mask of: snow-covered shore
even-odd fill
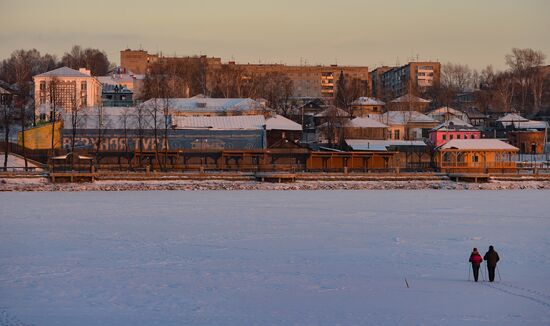
[[[81,326],[118,325],[148,326],[213,325],[344,325],[550,326],[550,222],[548,193],[534,190],[502,191],[396,191],[228,191],[68,192],[0,193],[3,205],[0,223],[0,325],[77,325]],[[493,244],[501,257],[497,282],[470,282],[468,258],[473,246],[483,253]]]
[[[169,181],[98,181],[91,183],[51,183],[45,178],[6,178],[0,180],[0,191],[137,191],[160,190],[183,190],[187,191],[204,190],[398,190],[414,190],[431,189],[454,190],[505,190],[528,189],[550,189],[550,181],[491,181],[487,183],[479,183],[455,182],[447,180],[373,181],[300,181],[292,183],[269,183],[250,181],[209,180],[199,181],[187,180]]]

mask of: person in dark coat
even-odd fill
[[[473,250],[470,256],[469,261],[472,265],[472,268],[475,282],[478,282],[478,278],[480,266],[483,260],[477,249],[478,248],[473,248]]]
[[[498,253],[495,251],[493,246],[491,245],[488,250],[483,257],[487,264],[488,274],[490,283],[491,282],[493,282],[495,277],[495,271],[497,264],[497,263],[500,259]]]

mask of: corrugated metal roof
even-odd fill
[[[414,141],[396,140],[380,140],[358,139],[345,139],[346,143],[354,150],[363,151],[369,151],[367,150],[376,151],[387,151],[389,147],[402,147],[411,146],[420,147],[424,147],[427,145],[422,141],[418,140]]]
[[[542,121],[531,120],[527,121],[515,121],[512,123],[515,128],[520,129],[543,129],[548,128],[548,124],[546,121]]]
[[[197,117],[175,116],[173,118],[173,123],[177,129],[206,129],[229,130],[254,130],[263,129],[266,122],[264,116],[260,115],[247,115],[243,116],[201,116]]]
[[[181,98],[159,99],[151,99],[143,103],[144,106],[151,107],[155,105],[155,101],[161,103],[167,100],[167,104],[171,111],[176,112],[216,112],[239,111],[243,111],[260,110],[265,108],[260,103],[249,98],[217,98],[195,97],[193,98]]]
[[[266,120],[266,130],[283,130],[298,131],[302,131],[302,126],[299,124],[295,122],[280,115],[276,115],[273,117],[271,117]]]
[[[500,140],[496,139],[453,139],[448,142],[440,147],[442,149],[453,149],[476,150],[518,150],[518,148],[511,145]]]

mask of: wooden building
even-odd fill
[[[385,102],[382,101],[375,98],[369,97],[360,97],[351,103],[351,115],[354,117],[363,117],[373,113],[378,114],[383,113],[385,109]]]
[[[518,148],[497,139],[455,139],[448,142],[439,148],[436,154],[436,161],[441,172],[452,173],[495,173],[514,172],[516,169],[516,157],[518,152]]]

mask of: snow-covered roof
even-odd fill
[[[247,115],[243,116],[201,116],[197,117],[191,116],[173,116],[173,124],[176,129],[206,129],[229,130],[254,130],[263,129],[266,122],[263,115]]]
[[[114,75],[96,77],[101,84],[116,85],[124,83],[133,83],[136,79],[140,79],[140,78],[133,75],[125,74],[112,74]]]
[[[427,115],[432,116],[436,116],[449,114],[456,115],[464,115],[465,113],[456,109],[450,107],[444,106],[431,111],[427,113]]]
[[[525,121],[529,121],[529,120],[517,114],[513,113],[509,113],[502,117],[497,120],[499,122],[508,122]]]
[[[424,99],[410,94],[406,94],[391,101],[393,103],[407,103],[411,102],[416,103],[429,103],[432,101]]]
[[[168,106],[172,112],[217,112],[240,111],[264,110],[264,107],[259,103],[249,98],[217,98],[196,97],[192,98],[172,98],[168,99]],[[142,104],[146,107],[153,107],[155,100],[159,103],[163,103],[164,99],[151,99]]]
[[[276,115],[273,117],[271,117],[266,120],[266,130],[283,130],[298,131],[302,131],[302,126],[299,124],[295,122],[280,115]]]
[[[380,121],[389,125],[402,125],[408,123],[433,123],[438,122],[430,117],[417,111],[389,111],[379,116]]]
[[[548,128],[548,123],[545,121],[527,120],[529,121],[516,121],[512,122],[513,126],[517,129],[544,129]]]
[[[359,97],[359,98],[352,102],[351,105],[359,105],[363,106],[374,105],[385,105],[385,102],[382,101],[372,97]]]
[[[389,127],[385,124],[371,118],[365,117],[358,117],[351,120],[347,123],[346,122],[346,127],[367,128],[385,128]]]
[[[502,141],[497,139],[453,139],[446,143],[439,148],[444,149],[451,149],[474,150],[518,150],[518,148]]]
[[[339,108],[331,107],[330,107],[314,115],[314,117],[325,117],[332,116],[345,117],[349,116],[349,113]]]
[[[459,130],[470,130],[475,129],[472,125],[462,120],[457,118],[453,118],[440,124],[432,129],[433,130],[437,130],[441,131],[450,130],[456,131]]]
[[[40,74],[34,77],[91,77],[90,75],[86,74],[74,69],[65,66],[60,68],[59,68]]]
[[[0,94],[12,94],[11,92],[1,87],[0,88]]]
[[[346,139],[345,141],[353,150],[360,151],[387,151],[391,147],[401,147],[410,146],[421,147],[425,147],[427,144],[420,140],[407,141],[405,140],[380,140],[358,139]]]
[[[543,121],[530,120],[519,115],[514,113],[509,113],[502,117],[497,120],[499,122],[505,127],[512,126],[517,129],[544,129],[548,127],[547,122]]]

